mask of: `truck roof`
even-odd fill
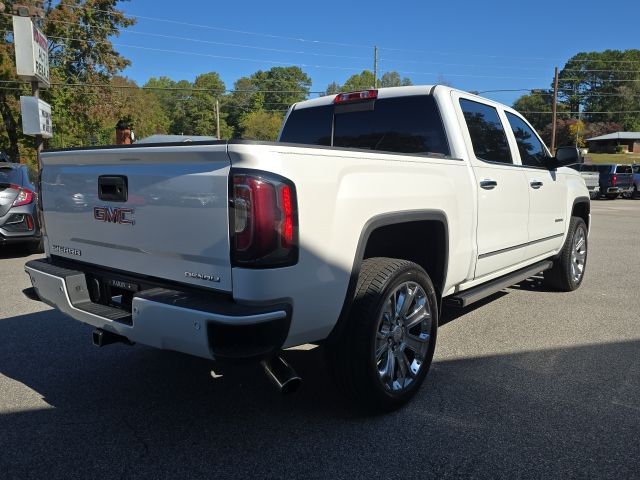
[[[419,86],[412,86],[392,87],[378,88],[378,99],[394,97],[418,95],[429,95],[435,86],[436,85],[421,85]],[[333,104],[336,95],[332,94],[313,99],[295,103],[292,108],[299,109],[316,107]]]
[[[434,84],[436,85],[422,85],[378,88],[378,99],[406,96],[425,95],[433,94],[435,88],[443,89],[449,92],[455,91],[474,96],[483,102],[501,106],[509,110],[513,109],[500,103],[472,93],[444,85]],[[331,105],[334,101],[336,94],[332,94],[313,99],[302,101],[292,105],[292,109],[300,109]],[[343,94],[348,92],[339,92]]]

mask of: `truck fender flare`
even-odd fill
[[[368,220],[362,228],[355,253],[354,262],[352,267],[349,281],[342,308],[338,319],[327,339],[329,342],[338,337],[344,328],[349,315],[352,301],[355,291],[366,247],[372,232],[381,227],[398,224],[420,221],[435,221],[439,222],[443,225],[445,238],[444,244],[445,248],[444,269],[444,277],[442,283],[444,287],[448,270],[449,252],[449,239],[448,220],[446,215],[443,211],[437,210],[411,210],[396,212],[386,213],[375,216]],[[442,292],[436,292],[440,299]]]

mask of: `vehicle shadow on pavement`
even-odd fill
[[[38,253],[34,251],[34,247],[29,242],[24,244],[12,244],[0,246],[0,260],[5,259],[25,258]]]
[[[320,348],[308,352],[288,351],[285,356],[306,381],[299,393],[285,398],[275,391],[257,365],[219,368],[208,361],[140,346],[114,345],[97,350],[90,342],[91,329],[51,310],[0,320],[0,373],[14,381],[3,380],[0,423],[0,469],[7,478],[121,478],[132,477],[155,478],[328,478],[400,477],[404,478],[469,477],[637,477],[640,450],[636,435],[640,426],[640,341],[582,346],[472,358],[437,360],[422,390],[406,408],[384,416],[367,417],[342,402],[326,374]],[[212,365],[222,377],[214,380],[210,373]],[[26,398],[24,405],[16,404],[15,398]]]

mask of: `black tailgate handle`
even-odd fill
[[[98,196],[100,200],[116,202],[126,202],[128,198],[128,181],[126,176],[103,175],[98,177]]]

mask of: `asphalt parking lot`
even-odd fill
[[[0,251],[0,478],[7,478],[437,478],[640,478],[640,200],[594,201],[587,275],[581,289],[572,293],[547,292],[535,278],[508,289],[473,308],[445,313],[431,373],[418,396],[403,410],[384,416],[368,418],[341,402],[323,368],[321,349],[287,352],[287,357],[306,381],[295,396],[280,397],[257,367],[224,368],[222,377],[213,379],[209,361],[140,346],[113,345],[99,350],[91,344],[91,328],[70,320],[43,304],[26,299],[21,291],[29,286],[22,264],[29,258],[15,248]]]

